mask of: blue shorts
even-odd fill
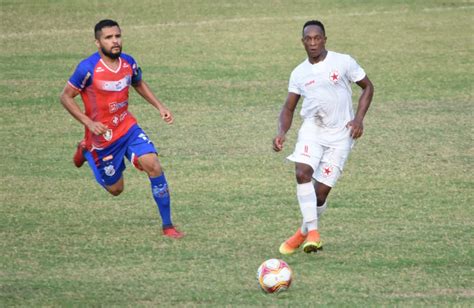
[[[91,168],[98,183],[103,186],[109,186],[115,184],[122,176],[123,172],[126,168],[124,158],[125,157],[131,162],[134,156],[138,157],[150,153],[157,153],[157,152],[153,144],[148,138],[142,129],[136,124],[129,129],[129,130],[126,134],[106,148],[100,150],[94,149],[90,152],[86,152],[85,156]]]

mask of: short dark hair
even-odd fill
[[[94,32],[95,38],[98,39],[100,38],[100,32],[101,32],[103,28],[116,26],[120,28],[119,24],[116,21],[108,19],[105,19],[100,21],[95,25]]]
[[[304,38],[304,30],[307,26],[316,25],[314,26],[318,26],[322,29],[324,36],[325,34],[325,30],[324,26],[321,21],[315,20],[310,20],[305,23],[302,30],[302,35]]]

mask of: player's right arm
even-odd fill
[[[85,126],[93,133],[97,135],[100,135],[105,133],[108,127],[100,122],[95,122],[92,120],[84,113],[82,111],[74,99],[80,92],[69,84],[66,84],[60,96],[60,100],[63,106],[74,118]]]
[[[283,106],[279,116],[279,120],[277,136],[273,140],[273,150],[277,152],[281,151],[283,149],[283,145],[286,139],[286,134],[291,126],[295,109],[300,98],[300,95],[295,93],[289,92],[286,100]]]

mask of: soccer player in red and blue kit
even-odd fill
[[[174,119],[172,114],[162,102],[157,99],[149,87],[142,78],[141,70],[131,56],[122,53],[122,45],[121,30],[117,22],[110,20],[103,20],[95,25],[95,41],[98,51],[82,61],[78,66],[66,85],[60,97],[61,103],[69,113],[85,127],[85,138],[79,144],[73,160],[76,167],[81,167],[86,160],[91,168],[98,183],[114,196],[120,195],[124,188],[123,172],[125,168],[125,157],[138,169],[146,172],[151,183],[152,194],[162,219],[163,229],[163,235],[172,238],[180,238],[185,235],[172,225],[168,184],[159,162],[156,149],[143,130],[139,127],[135,118],[128,110],[129,91],[130,85],[149,103],[159,111],[162,118],[166,123],[171,124]],[[80,94],[83,101],[85,112],[81,110],[74,98]]]

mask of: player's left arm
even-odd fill
[[[362,136],[363,132],[363,122],[365,115],[367,112],[371,103],[374,91],[374,87],[372,83],[366,75],[364,78],[356,82],[358,86],[363,90],[359,99],[357,111],[355,116],[353,120],[346,125],[351,129],[351,137],[356,139]]]
[[[157,98],[151,90],[148,85],[144,80],[140,80],[138,83],[133,85],[134,89],[149,103],[159,110],[160,113],[162,118],[165,122],[169,124],[173,123],[174,119],[174,117],[170,110]]]

